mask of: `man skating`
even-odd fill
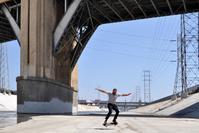
[[[108,113],[106,116],[105,120],[103,125],[106,126],[107,122],[107,121],[112,113],[112,111],[113,109],[116,113],[113,120],[113,124],[117,124],[117,121],[116,120],[119,114],[119,112],[118,108],[116,104],[116,101],[117,97],[122,96],[127,96],[131,95],[131,93],[125,94],[117,94],[117,89],[114,88],[112,91],[112,93],[106,91],[101,89],[95,89],[97,90],[108,95],[109,97],[108,102],[108,106],[107,104],[109,112]]]

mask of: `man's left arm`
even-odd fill
[[[130,93],[126,94],[119,94],[119,96],[128,96],[132,94],[133,93]]]

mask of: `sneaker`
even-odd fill
[[[107,120],[105,120],[103,124],[105,127],[107,124]]]
[[[112,123],[116,125],[119,123],[115,120],[114,119]]]

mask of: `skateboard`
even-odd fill
[[[106,127],[110,126],[114,126],[118,125],[118,123],[114,123],[113,122],[104,124],[102,125]]]

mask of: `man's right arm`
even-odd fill
[[[95,89],[98,90],[100,92],[107,94],[108,94],[108,92],[104,90],[100,89]]]

